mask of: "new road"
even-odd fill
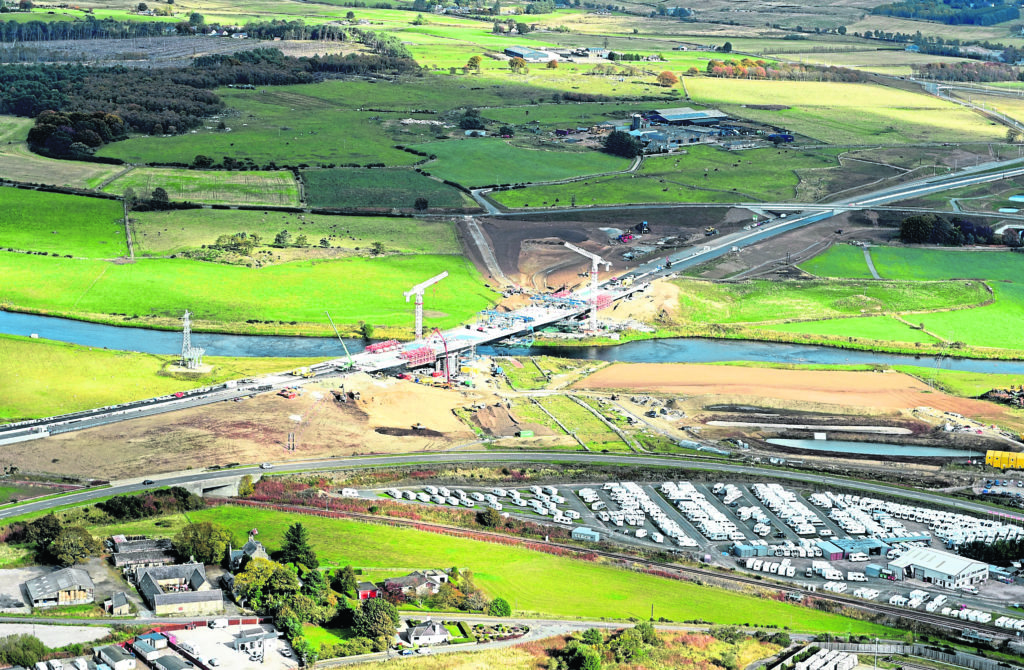
[[[1016,521],[1024,521],[1024,516],[1016,515],[980,503],[962,500],[917,490],[830,476],[722,463],[711,463],[667,456],[635,456],[587,453],[563,453],[433,452],[386,456],[330,459],[276,464],[271,471],[303,472],[435,463],[525,463],[564,462],[676,468],[682,470],[711,470],[715,472],[817,483],[838,488],[855,488],[859,491],[896,497],[982,515],[996,515]],[[112,495],[142,491],[152,488],[200,483],[228,476],[265,473],[267,469],[254,466],[223,470],[177,473],[152,480],[153,484],[144,484],[138,480],[115,482],[109,487],[89,490],[37,501],[29,501],[0,508],[0,519],[46,511],[61,506],[86,503],[91,500]]]

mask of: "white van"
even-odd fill
[[[228,628],[228,620],[225,618],[219,618],[213,620],[209,622],[209,628],[215,629]]]

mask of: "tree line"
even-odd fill
[[[956,217],[949,219],[933,214],[922,214],[908,217],[902,220],[900,227],[900,238],[904,243],[915,244],[933,244],[945,246],[958,246],[978,244],[993,244],[995,240],[994,232],[990,226],[978,224]]]
[[[779,80],[801,80],[843,82],[864,82],[869,80],[865,73],[847,68],[831,66],[817,66],[794,63],[773,63],[759,59],[745,58],[739,61],[711,59],[706,68],[706,74],[713,77],[766,79]],[[693,66],[688,74],[698,74],[698,70]]]
[[[977,6],[977,3],[966,0],[903,0],[881,5],[871,9],[871,14],[914,19],[934,21],[950,25],[992,25],[1021,18],[1017,6],[1003,4],[1002,0],[995,0],[982,6]]]
[[[1024,80],[1024,73],[1020,73],[1013,67],[1007,64],[975,61],[971,62],[957,62],[953,63],[945,62],[913,65],[915,76],[941,81],[976,82],[988,82]]]

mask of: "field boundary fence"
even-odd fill
[[[956,650],[952,654],[921,644],[903,644],[881,643],[876,646],[874,643],[860,644],[829,642],[816,642],[815,645],[825,649],[843,651],[860,654],[874,655],[876,651],[880,655],[906,655],[915,656],[975,670],[1024,670],[1018,666]]]

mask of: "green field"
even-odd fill
[[[97,258],[115,258],[127,255],[122,206],[120,202],[95,198],[24,190],[12,188],[0,188],[0,248]]]
[[[566,396],[560,395],[539,398],[540,403],[552,414],[572,430],[576,432],[577,436],[592,449],[620,450],[629,448],[616,434],[590,412]]]
[[[739,152],[730,152],[707,146],[694,146],[686,148],[686,153],[663,157],[647,157],[636,174],[589,179],[568,184],[537,186],[493,193],[491,198],[509,207],[567,206],[574,199],[579,206],[624,203],[789,201],[795,199],[801,171],[838,167],[837,150],[797,151],[786,149],[758,149]]]
[[[309,170],[302,172],[302,179],[305,185],[307,201],[312,207],[343,208],[402,209],[411,210],[419,197],[427,198],[429,208],[451,208],[476,207],[475,203],[467,196],[457,189],[410,170],[396,169],[363,169],[337,168],[335,169]]]
[[[436,176],[470,187],[498,184],[511,184],[565,179],[580,175],[610,172],[628,169],[630,162],[625,159],[594,151],[579,152],[527,149],[511,145],[499,138],[466,138],[466,139],[415,145],[411,148],[437,156],[437,161],[424,165],[423,169]]]
[[[758,280],[740,283],[720,284],[702,281],[680,280],[674,282],[680,289],[680,301],[684,317],[690,321],[713,323],[742,323],[775,322],[790,319],[810,319],[834,316],[851,316],[943,308],[953,306],[979,304],[990,297],[980,281],[926,283],[883,281],[797,281],[779,282]]]
[[[138,168],[116,179],[103,188],[105,192],[123,195],[127,188],[132,188],[139,197],[146,197],[156,188],[164,188],[172,202],[191,202],[211,204],[232,204],[298,206],[300,202],[298,186],[292,173],[285,171],[267,172],[245,171],[208,171],[156,168]]]
[[[457,255],[462,252],[452,223],[435,219],[418,219],[394,217],[327,216],[323,215],[231,210],[208,210],[204,209],[131,213],[137,254],[162,255],[179,253],[215,243],[219,235],[231,235],[241,232],[260,235],[264,245],[272,242],[278,231],[287,230],[295,236],[306,235],[312,247],[307,253],[342,251],[347,254],[368,254],[374,241],[384,243],[386,253],[439,254]],[[320,239],[328,239],[329,249],[318,248]],[[273,250],[282,255],[286,250]]]
[[[829,335],[883,341],[936,344],[938,340],[889,316],[838,319],[832,319],[821,321],[809,321],[787,324],[774,324],[762,328],[773,331]],[[906,318],[912,323],[918,323],[920,315],[911,315]]]
[[[450,277],[431,288],[426,297],[425,323],[429,327],[453,327],[492,303],[493,295],[467,260],[450,256],[427,255],[298,262],[255,269],[185,260],[146,259],[127,266],[98,261],[44,258],[15,253],[0,253],[0,272],[6,278],[0,291],[0,307],[106,322],[176,328],[179,315],[188,307],[195,315],[194,328],[234,332],[331,333],[323,314],[328,309],[337,324],[352,327],[362,320],[375,325],[412,328],[414,307],[404,301],[402,291],[447,269]],[[258,322],[278,322],[261,326]]]
[[[837,244],[828,249],[827,253],[820,254],[800,265],[801,269],[811,274],[821,277],[862,278],[867,279],[873,278],[866,262],[863,248],[847,244]]]
[[[243,508],[223,507],[188,513],[192,522],[215,521],[236,530],[258,526],[262,542],[271,550],[276,549],[288,524],[299,521],[310,530],[312,544],[322,563],[338,566],[416,568],[453,565],[473,571],[475,583],[485,589],[491,597],[506,597],[517,612],[540,615],[622,618],[633,616],[647,618],[653,605],[655,614],[678,621],[700,618],[720,623],[750,623],[786,625],[801,631],[828,631],[834,634],[849,632],[891,635],[892,631],[875,625],[780,602],[653,577],[611,567],[543,554],[538,552],[417,531]],[[158,535],[173,534],[174,530],[153,527]]]
[[[835,144],[896,144],[931,141],[1000,141],[1006,130],[955,104],[926,95],[870,84],[794,81],[774,81],[687,77],[687,88],[696,103],[717,106],[736,116],[787,128],[798,134],[820,141]],[[749,104],[786,105],[787,109],[775,111],[752,109]]]
[[[78,161],[60,160],[44,157],[30,152],[26,143],[27,134],[33,123],[32,119],[0,115],[0,175],[9,180],[34,184],[48,184],[78,188],[94,188],[108,178],[118,173],[122,168],[118,166]]]
[[[902,280],[931,281],[959,278],[985,279],[994,290],[994,304],[974,309],[914,315],[906,318],[913,323],[923,323],[926,329],[951,342],[962,342],[970,346],[1012,349],[1024,349],[1020,333],[1024,332],[1024,285],[1019,283],[1024,263],[1024,256],[1007,252],[975,252],[964,250],[940,250],[913,248],[872,247],[872,256],[877,270],[883,277]],[[855,268],[852,254],[841,245],[833,247],[824,254],[803,265],[810,273],[841,276]],[[790,330],[802,332],[824,332],[829,329],[842,330],[843,324],[815,324],[805,331],[794,325]],[[907,333],[901,331],[901,336],[906,337]]]
[[[212,373],[197,380],[186,380],[158,374],[179,357],[117,351],[0,334],[0,366],[7,381],[0,388],[0,423],[66,413],[162,395],[226,380],[290,369],[322,359],[229,358],[209,356],[204,361],[216,367]]]

